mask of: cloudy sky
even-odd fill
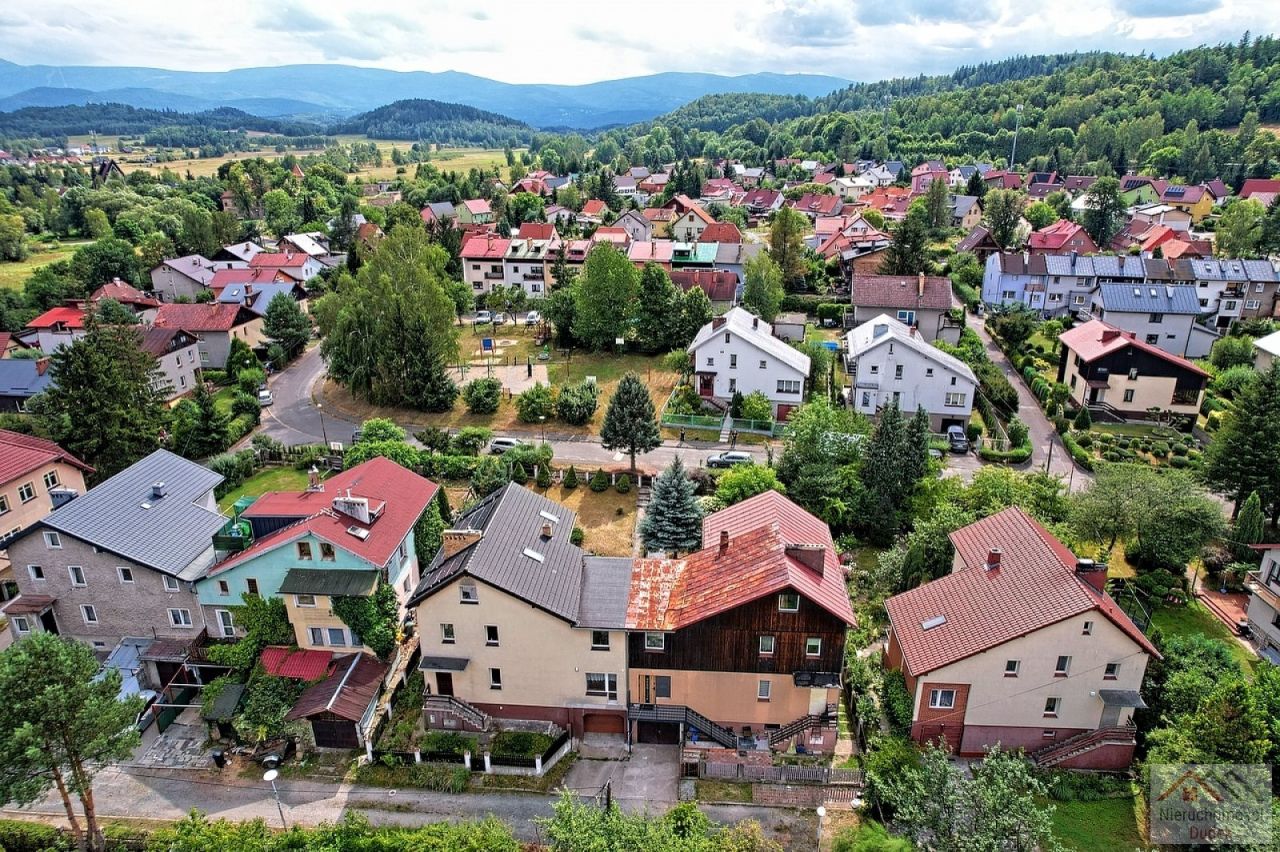
[[[457,70],[511,82],[579,83],[664,71],[700,71],[733,74],[761,71],[825,73],[856,80],[948,71],[959,65],[1020,54],[1095,49],[1164,53],[1206,42],[1235,41],[1246,28],[1256,33],[1280,31],[1280,3],[1275,0],[737,0],[648,0],[636,3],[605,0],[488,0],[396,0],[221,0],[190,3],[170,0],[129,0],[108,4],[55,0],[16,5],[0,19],[0,58],[22,64],[151,66],[189,71],[303,63],[343,63],[401,70]]]

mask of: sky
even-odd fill
[[[199,71],[300,63],[339,63],[401,70],[460,71],[510,82],[573,84],[667,71],[817,73],[864,81],[907,75],[949,72],[957,66],[1016,55],[1095,49],[1163,54],[1198,44],[1237,40],[1243,31],[1280,32],[1279,0],[733,0],[645,0],[636,4],[597,0],[418,0],[309,0],[221,0],[217,1],[125,0],[108,4],[53,0],[14,5],[0,20],[0,58],[21,64],[142,66]]]

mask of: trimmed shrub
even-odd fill
[[[571,465],[564,477],[562,481],[562,486],[567,490],[572,490],[579,486],[579,479],[575,467]]]
[[[623,474],[617,478],[614,486],[616,491],[621,494],[627,494],[631,489],[631,481],[628,474]]]
[[[217,386],[223,386],[229,383],[229,378],[227,374],[224,370],[210,369],[202,369],[202,376],[204,380]]]
[[[463,387],[462,396],[467,409],[472,414],[482,415],[495,413],[498,409],[500,404],[502,385],[499,380],[492,378],[480,378],[470,382]]]
[[[256,397],[241,390],[234,392],[231,408],[231,412],[234,417],[244,416],[250,418],[255,425],[260,421],[261,413],[261,407]]]
[[[260,368],[253,367],[241,370],[237,376],[236,383],[240,390],[256,396],[258,390],[266,381],[266,372]]]
[[[974,443],[980,438],[983,433],[983,427],[976,423],[970,422],[966,429],[966,435],[970,443]]]
[[[1026,446],[1007,451],[997,451],[985,447],[979,450],[979,457],[985,461],[1010,464],[1020,464],[1029,460],[1032,451],[1030,446]]]
[[[1085,448],[1091,448],[1094,442],[1091,433],[1085,433],[1075,437],[1068,435],[1064,436],[1064,438],[1071,437],[1074,442],[1079,446]]]
[[[1190,465],[1190,461],[1187,457],[1181,456],[1173,456],[1169,461],[1170,466],[1174,468],[1185,468]]]
[[[544,490],[550,488],[552,481],[549,466],[543,464],[539,464],[535,476],[535,482],[538,487]]]
[[[595,383],[584,380],[561,388],[555,404],[556,413],[560,420],[570,424],[580,426],[589,423],[597,410],[599,397],[599,388]]]
[[[1068,430],[1070,425],[1068,419],[1062,416],[1057,416],[1053,418],[1055,430],[1059,435],[1065,434]]]
[[[70,841],[58,828],[37,823],[17,820],[0,820],[0,848],[12,852],[48,852],[48,850],[70,850],[75,848]]]
[[[575,526],[571,532],[570,542],[576,546],[581,546],[584,540],[585,536],[584,530],[580,527]]]
[[[1171,450],[1172,454],[1176,457],[1186,456],[1189,452],[1189,448],[1183,443],[1172,444]]]
[[[512,466],[511,473],[511,481],[520,484],[525,484],[529,477],[528,472],[522,461],[518,461]]]
[[[1170,452],[1169,444],[1163,441],[1156,441],[1151,444],[1149,452],[1153,455],[1162,458],[1167,457]]]
[[[1092,455],[1077,442],[1070,434],[1061,436],[1065,447],[1071,457],[1073,462],[1085,470],[1093,470],[1093,460]],[[1081,440],[1088,440],[1088,434],[1082,436]]]
[[[1079,431],[1088,431],[1092,425],[1091,415],[1087,407],[1082,407],[1076,415],[1073,424],[1074,428]]]
[[[521,422],[530,423],[537,423],[542,418],[550,418],[554,413],[554,397],[549,387],[541,384],[535,384],[524,391],[516,397],[517,417]]]
[[[597,470],[590,479],[589,486],[592,491],[598,493],[602,493],[609,488],[609,479],[601,468]]]

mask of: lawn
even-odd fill
[[[702,779],[695,782],[695,796],[697,800],[705,802],[732,802],[751,803],[753,800],[751,784],[747,783],[710,779]]]
[[[1055,809],[1052,820],[1054,834],[1066,849],[1076,852],[1128,852],[1146,847],[1138,821],[1138,798],[1103,799],[1091,801],[1051,802]]]
[[[1092,430],[1130,437],[1138,437],[1157,438],[1168,441],[1167,437],[1159,438],[1155,431],[1157,427],[1153,424],[1131,423],[1097,423],[1092,426]]]
[[[271,467],[263,470],[248,479],[237,488],[222,497],[218,502],[218,510],[226,513],[241,496],[258,496],[271,491],[304,491],[308,483],[308,472],[289,467]]]
[[[33,245],[33,251],[25,260],[0,263],[0,287],[10,289],[20,289],[26,280],[36,269],[59,260],[68,258],[75,249],[89,241],[70,241],[51,247],[40,244]]]
[[[1258,658],[1237,641],[1232,632],[1203,605],[1197,601],[1192,601],[1184,606],[1172,606],[1159,608],[1151,615],[1151,626],[1159,628],[1166,637],[1174,636],[1200,635],[1223,641],[1230,649],[1234,658],[1238,661],[1246,673],[1251,672]]]
[[[620,494],[612,488],[600,493],[592,492],[586,484],[586,478],[592,472],[584,468],[577,471],[583,483],[575,489],[567,490],[557,485],[544,492],[547,498],[563,505],[577,513],[576,524],[584,530],[583,547],[596,554],[608,556],[632,556],[634,549],[634,535],[637,511],[635,488],[626,494]]]

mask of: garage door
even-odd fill
[[[680,740],[680,727],[678,723],[639,721],[637,732],[637,741],[641,743],[678,745]]]
[[[619,714],[607,714],[597,713],[585,715],[583,721],[584,731],[588,733],[613,734],[625,734],[625,718]]]
[[[356,749],[360,747],[355,724],[349,721],[313,719],[311,723],[316,746],[322,748],[349,749]]]

